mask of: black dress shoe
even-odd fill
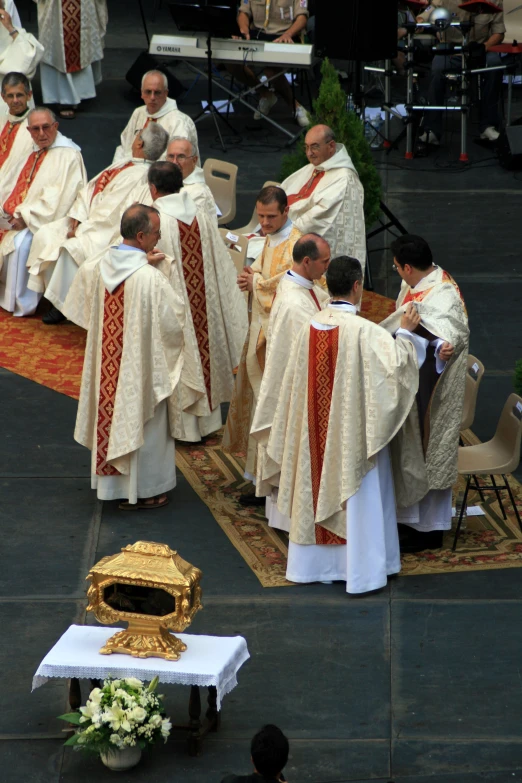
[[[257,497],[255,494],[250,493],[244,494],[239,496],[238,501],[242,506],[264,506],[266,502],[266,497]]]
[[[56,325],[64,322],[68,319],[54,306],[48,311],[48,313],[42,317],[42,322],[47,325]]]
[[[400,537],[400,551],[403,553],[415,553],[427,550],[440,549],[443,544],[443,539],[444,531],[438,530],[427,532],[422,532],[412,529],[413,535],[404,538]]]

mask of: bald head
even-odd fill
[[[305,137],[305,149],[308,160],[312,165],[317,166],[329,159],[336,153],[336,145],[334,133],[330,127],[324,124],[320,124],[310,128]]]
[[[311,281],[320,279],[325,273],[328,267],[330,260],[330,248],[328,242],[318,235],[314,233],[310,233],[304,235],[298,239],[293,248],[293,264],[292,271]]]
[[[154,70],[148,72],[143,76],[141,88],[141,96],[146,106],[149,115],[153,115],[159,111],[165,103],[168,97],[168,81],[165,75],[159,71]]]
[[[27,119],[27,128],[34,142],[40,150],[48,149],[55,142],[58,131],[58,123],[54,114],[51,110],[45,107],[38,107],[29,112]]]

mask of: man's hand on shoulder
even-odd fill
[[[402,316],[400,326],[407,331],[414,332],[416,328],[420,325],[421,318],[415,307],[413,303],[409,303],[405,311]]]
[[[147,259],[149,264],[154,265],[159,263],[165,259],[165,254],[160,252],[157,248],[147,253]]]

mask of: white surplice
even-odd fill
[[[176,101],[168,97],[165,103],[155,114],[149,114],[145,105],[138,108],[134,111],[127,125],[121,135],[121,143],[116,149],[113,164],[132,155],[131,147],[134,141],[136,132],[143,129],[149,121],[158,122],[168,133],[170,138],[179,136],[190,140],[197,154],[198,146],[197,131],[194,123],[188,115],[178,110]],[[166,160],[166,152],[159,159]]]
[[[198,208],[205,210],[211,219],[217,221],[219,211],[211,191],[206,183],[203,168],[196,166],[193,172],[186,177],[183,181],[183,185]]]

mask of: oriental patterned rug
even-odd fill
[[[207,438],[203,444],[188,445],[177,443],[177,467],[202,501],[206,504],[223,531],[265,587],[291,586],[285,579],[287,548],[286,536],[268,528],[262,508],[243,508],[237,501],[247,484],[243,477],[241,455],[228,455],[221,449],[219,432],[216,437]],[[67,324],[56,327],[45,327],[39,318],[15,318],[0,309],[0,367],[76,399],[79,393],[86,333],[78,327]],[[468,517],[466,530],[462,532],[456,553],[451,552],[452,537],[447,533],[443,549],[404,556],[401,575],[435,574],[468,571],[522,567],[522,537],[505,491],[502,495],[508,519],[503,519],[494,493],[486,493],[483,516]],[[362,313],[373,321],[380,321],[393,311],[393,301],[367,292]],[[522,511],[522,488],[514,478],[509,479],[519,506]],[[480,499],[472,495],[468,505],[480,505]],[[466,439],[470,444],[478,441],[469,430]]]

